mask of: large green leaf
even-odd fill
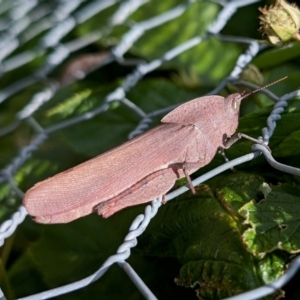
[[[245,231],[243,235],[243,239],[249,251],[255,255],[261,255],[262,256],[277,249],[284,250],[290,253],[298,253],[300,250],[300,196],[300,187],[286,184],[275,186],[270,186],[265,184],[260,188],[264,194],[264,199],[257,203],[257,202],[253,200],[243,206],[239,211],[242,216],[246,218],[245,224],[247,224],[251,227]]]
[[[24,291],[28,294],[36,293],[48,289],[76,281],[95,272],[108,257],[115,252],[122,239],[129,225],[128,222],[124,223],[124,230],[115,225],[114,218],[108,220],[104,220],[94,215],[65,225],[44,226],[40,226],[43,232],[42,238],[34,243],[26,253],[16,261],[10,270],[9,274],[13,285],[15,289],[17,297],[25,296]],[[113,267],[104,277],[88,288],[76,292],[76,299],[90,299],[97,293],[101,299],[121,299],[121,295],[127,298],[135,294],[135,298],[138,299],[140,295],[138,291],[130,281],[124,272],[119,267]],[[67,294],[63,299],[74,299],[74,294]],[[120,285],[119,290],[112,287],[116,284]],[[34,285],[37,280],[42,281],[42,284]],[[21,286],[26,288],[19,289]],[[26,262],[26,268],[23,267]]]
[[[183,265],[176,280],[177,284],[196,289],[199,299],[219,299],[237,294],[254,288],[278,278],[284,271],[285,255],[276,253],[268,254],[266,258],[262,259],[257,258],[247,251],[242,239],[242,234],[246,228],[243,224],[243,220],[238,214],[239,208],[253,199],[259,199],[259,185],[264,181],[261,177],[238,172],[228,176],[218,183],[218,188],[214,188],[218,180],[214,180],[211,186],[201,184],[197,189],[197,195],[193,196],[185,195],[161,208],[158,214],[141,238],[141,252],[145,255],[160,257],[170,257],[175,258]],[[271,262],[277,266],[273,268]]]

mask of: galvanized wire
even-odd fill
[[[57,7],[51,10],[46,3],[42,1],[38,11],[33,9],[39,2],[32,0],[14,2],[9,5],[0,6],[0,12],[10,11],[11,18],[0,23],[0,33],[6,31],[5,41],[0,43],[0,73],[4,74],[25,64],[40,56],[45,55],[47,49],[52,49],[47,57],[45,64],[37,70],[34,74],[13,83],[0,92],[0,103],[6,101],[10,96],[35,83],[44,80],[51,71],[64,61],[72,53],[98,40],[105,34],[109,34],[114,26],[125,23],[129,16],[149,0],[131,0],[120,2],[116,0],[95,1],[83,6],[84,1],[57,1]],[[149,126],[155,116],[162,115],[172,110],[174,106],[155,111],[148,114],[128,99],[127,94],[145,75],[157,69],[166,62],[191,49],[212,36],[222,41],[246,44],[248,48],[237,58],[235,66],[229,76],[222,81],[217,87],[208,94],[218,94],[228,82],[236,83],[240,74],[260,51],[264,48],[255,41],[247,38],[221,35],[220,32],[235,13],[239,7],[251,4],[259,0],[234,0],[232,1],[216,1],[223,5],[215,21],[203,36],[196,36],[169,50],[161,57],[149,62],[135,61],[136,67],[125,79],[123,83],[105,97],[103,104],[95,109],[81,115],[43,129],[33,117],[33,113],[37,111],[40,107],[52,99],[61,86],[58,82],[52,81],[43,89],[34,95],[30,101],[17,113],[14,121],[0,130],[0,137],[6,135],[14,130],[25,121],[29,124],[36,134],[35,138],[26,146],[20,149],[18,155],[0,172],[0,183],[7,181],[18,196],[22,197],[23,193],[18,187],[14,180],[13,175],[41,144],[47,139],[49,134],[92,118],[106,111],[112,101],[118,101],[136,113],[142,119],[136,128],[130,133],[129,139],[145,131]],[[131,248],[136,246],[138,237],[144,232],[151,220],[156,214],[161,204],[161,199],[157,199],[145,208],[145,213],[137,216],[130,227],[129,232],[115,254],[109,257],[95,273],[83,279],[70,284],[20,299],[47,299],[80,289],[99,279],[114,264],[118,264],[126,273],[146,299],[157,299],[131,266],[125,260],[131,255]],[[98,67],[114,60],[120,63],[126,63],[124,55],[145,32],[177,18],[182,15],[193,1],[188,1],[161,14],[134,24],[115,47],[111,51],[107,61]],[[300,176],[299,169],[276,162],[266,147],[256,143],[252,148],[253,152],[225,163],[221,166],[199,177],[192,182],[195,186],[228,169],[253,159],[259,155],[263,154],[272,167],[285,172]],[[96,14],[119,3],[118,8],[102,30],[93,32],[83,38],[63,43],[60,42],[70,31]],[[264,91],[276,104],[268,119],[266,128],[262,129],[262,140],[267,144],[274,131],[277,121],[287,105],[288,100],[300,95],[300,90],[295,92],[279,97],[266,90]],[[258,299],[274,292],[288,281],[300,267],[299,257],[291,265],[286,274],[271,284],[229,299]],[[2,246],[6,240],[23,221],[27,214],[24,207],[20,206],[19,210],[0,226],[0,242]],[[8,56],[18,47],[47,29],[50,29],[40,40],[36,48],[11,57]],[[168,201],[188,190],[185,186],[167,194],[165,200]],[[6,299],[1,290],[0,299]],[[29,25],[34,21],[34,27]]]

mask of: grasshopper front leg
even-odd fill
[[[271,153],[271,150],[266,143],[265,144],[262,140],[256,139],[252,137],[242,133],[237,133],[235,134],[229,138],[225,140],[222,147],[225,149],[227,149],[233,145],[234,143],[242,138],[248,139],[249,140],[253,142],[261,145],[267,148],[270,153]]]

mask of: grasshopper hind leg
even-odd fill
[[[178,174],[171,168],[161,170],[157,171],[149,175],[128,189],[124,191],[115,197],[108,200],[96,206],[95,209],[97,210],[98,214],[106,218],[110,216],[116,212],[126,207],[148,202],[162,195],[164,195],[171,189],[175,182],[178,178]]]

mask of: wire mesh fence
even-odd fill
[[[43,164],[43,153],[37,154],[37,161],[31,160],[43,146],[46,154],[52,151],[53,141],[47,144],[52,135],[70,128],[64,138],[70,139],[69,143],[73,144],[72,127],[82,126],[81,138],[89,134],[91,139],[97,137],[97,127],[89,125],[88,121],[103,117],[116,107],[134,116],[129,122],[127,115],[114,116],[120,135],[127,133],[130,139],[148,130],[157,117],[163,116],[189,97],[193,92],[180,95],[169,94],[169,98],[176,98],[174,102],[146,103],[150,99],[143,94],[154,88],[149,80],[157,72],[177,69],[179,58],[185,65],[197,64],[200,74],[216,69],[219,61],[206,62],[216,58],[215,54],[222,55],[218,58],[227,62],[227,69],[206,81],[206,89],[196,91],[198,96],[220,94],[226,86],[240,85],[244,88],[254,89],[255,85],[239,80],[250,63],[268,48],[265,44],[260,44],[253,38],[221,33],[237,14],[243,15],[242,9],[246,7],[264,3],[258,0],[206,1],[171,1],[165,4],[144,0],[114,1],[110,0],[92,1],[21,1],[2,1],[0,5],[1,19],[0,28],[2,37],[0,47],[2,85],[0,93],[0,103],[3,108],[0,135],[3,142],[9,145],[18,137],[18,142],[9,151],[3,146],[2,168],[0,178],[3,213],[0,230],[1,244],[5,246],[27,215],[26,208],[18,205],[24,194],[23,189],[33,185],[38,174],[44,173],[44,178],[56,172],[51,163]],[[70,280],[71,283],[19,299],[47,299],[79,290],[98,280],[115,264],[122,268],[143,296],[148,299],[156,299],[155,294],[128,261],[131,255],[131,249],[137,245],[137,238],[142,235],[161,207],[161,199],[157,199],[145,207],[144,213],[138,215],[131,224],[128,233],[114,255],[109,256],[95,272],[81,280]],[[204,173],[192,182],[195,186],[208,180],[225,171],[263,155],[272,168],[288,174],[300,176],[298,165],[282,164],[276,161],[266,147],[254,143],[251,153],[240,155]],[[289,93],[280,96],[267,90],[261,91],[276,103],[263,121],[266,127],[256,128],[262,132],[260,139],[268,145],[280,116],[289,106],[288,101],[300,95],[300,90],[294,90],[289,83]],[[268,278],[266,285],[229,299],[258,299],[275,293],[294,276],[299,267],[300,262],[297,257],[281,277]],[[107,67],[112,68],[121,66],[124,73],[117,73],[114,84],[104,83],[108,87],[98,91],[89,76],[109,76]],[[204,12],[199,26],[188,35],[181,26],[198,10],[198,4]],[[168,201],[188,191],[188,186],[182,186],[167,194],[164,200]],[[90,150],[84,137],[80,146],[76,145],[76,151],[86,153]],[[68,160],[63,148],[59,153],[53,153],[55,160],[59,155]],[[177,86],[184,86],[184,73],[181,78],[176,77]],[[93,100],[85,108],[81,103],[89,97]],[[49,123],[44,120],[45,116],[54,116]],[[2,291],[1,299],[12,298],[12,294],[5,296]],[[138,90],[141,83],[146,83],[142,90]],[[109,126],[105,125],[103,130],[110,131]],[[93,50],[100,48],[104,49],[100,53]],[[214,52],[213,46],[219,47],[218,51]],[[97,101],[92,98],[97,96],[102,101]],[[234,53],[230,58],[226,51]],[[219,81],[214,89],[209,88]],[[103,149],[101,145],[94,153]],[[170,37],[163,36],[170,31]],[[102,144],[106,145],[108,141],[102,140]],[[199,63],[207,66],[204,70]],[[294,248],[290,253],[298,253]],[[138,102],[135,93],[141,98]],[[193,81],[191,72],[189,82]],[[231,45],[240,45],[236,49]],[[9,289],[5,284],[4,291]],[[99,239],[107,239],[99,235]],[[104,69],[104,73],[97,73]],[[20,140],[22,134],[26,135]]]

